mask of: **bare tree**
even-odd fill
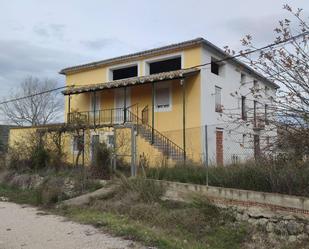
[[[21,83],[16,92],[9,98],[14,99],[18,99],[18,100],[10,102],[0,105],[0,109],[9,122],[19,126],[26,125],[36,125],[45,124],[57,120],[63,109],[63,102],[61,96],[58,92],[52,91],[42,94],[38,94],[36,93],[44,92],[57,87],[57,83],[55,80],[47,79],[42,80],[38,78],[30,76],[24,79]],[[22,97],[31,95],[31,97],[20,99]]]
[[[260,51],[255,44],[252,35],[246,35],[241,41],[244,49],[239,52],[241,60],[271,81],[279,85],[281,90],[278,90],[276,98],[272,99],[268,99],[272,104],[268,106],[269,110],[266,120],[262,121],[273,124],[276,129],[285,130],[280,136],[286,144],[288,138],[293,138],[292,145],[300,144],[308,149],[309,147],[309,110],[309,24],[305,22],[308,19],[302,16],[302,9],[295,10],[287,4],[282,7],[291,15],[290,19],[280,20],[278,25],[274,30],[274,45],[266,47]],[[249,98],[257,103],[262,102],[268,97],[261,93],[266,90],[254,86],[253,82],[247,82],[252,86],[247,94]],[[227,110],[226,114],[231,118],[242,121],[239,113]],[[227,54],[235,55],[235,51],[231,50],[229,47],[225,47]],[[239,90],[231,94],[240,99]],[[265,118],[267,115],[261,115],[259,119]],[[247,122],[254,122],[248,118]],[[259,53],[250,53],[255,50]],[[263,113],[263,106],[260,111]]]

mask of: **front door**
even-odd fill
[[[125,99],[124,97],[125,89],[123,88],[118,88],[120,89],[115,89],[114,101],[115,105],[114,118],[114,122],[117,123],[123,123],[124,121],[124,107],[125,107],[124,103]],[[131,104],[131,97],[130,90],[128,87],[126,90],[126,107],[130,106]]]

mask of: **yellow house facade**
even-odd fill
[[[226,54],[220,49],[202,38],[192,40],[105,60],[66,68],[59,72],[65,76],[67,89],[63,92],[65,99],[65,126],[74,127],[78,122],[82,122],[84,142],[83,161],[91,162],[93,143],[103,141],[114,149],[116,155],[138,163],[141,158],[146,158],[150,165],[155,166],[166,160],[174,163],[185,160],[197,162],[205,161],[205,154],[209,149],[209,145],[205,139],[205,125],[210,124],[214,126],[214,131],[207,137],[217,136],[210,149],[214,149],[214,158],[206,158],[207,162],[214,160],[220,163],[228,159],[223,156],[224,144],[215,144],[221,141],[224,127],[219,120],[220,116],[221,102],[226,100],[229,105],[235,105],[228,92],[237,88],[244,73],[275,90],[278,87],[236,60],[232,60],[224,64],[219,62],[222,58],[226,58]],[[68,161],[74,162],[76,155],[76,137],[66,135],[65,150]],[[20,129],[12,129],[10,139],[11,144],[17,136],[13,134],[20,133]],[[222,94],[218,99],[217,92],[218,88]]]

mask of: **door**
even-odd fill
[[[217,165],[223,165],[223,130],[221,130],[217,129],[216,132],[216,161]]]
[[[126,90],[123,88],[118,88],[120,89],[115,89],[114,101],[115,105],[114,118],[114,122],[117,123],[123,123],[124,121],[124,100],[125,102],[124,93],[126,92],[126,107],[130,106],[131,104],[131,97],[130,90],[128,87]]]

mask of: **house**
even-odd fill
[[[236,59],[232,58],[227,59],[226,53],[208,41],[202,38],[192,40],[109,59],[66,68],[60,71],[66,78],[67,89],[63,92],[65,99],[65,124],[70,125],[82,120],[85,125],[88,139],[83,132],[83,140],[84,152],[91,161],[93,144],[102,140],[110,146],[120,147],[119,142],[130,148],[118,150],[118,156],[131,157],[138,161],[142,155],[153,165],[160,163],[164,158],[172,162],[184,160],[201,161],[214,164],[226,164],[240,160],[246,160],[251,158],[260,151],[261,137],[268,137],[268,132],[275,132],[267,127],[266,116],[272,100],[275,96],[278,86]],[[74,161],[78,147],[78,140],[77,136],[71,136],[66,144],[66,151],[70,160]],[[263,89],[264,98],[258,101],[254,98],[251,88]],[[254,121],[247,125],[249,115],[254,116]],[[235,110],[232,118],[225,114],[231,110]],[[236,91],[240,96],[234,96]],[[261,118],[263,114],[265,119]]]

